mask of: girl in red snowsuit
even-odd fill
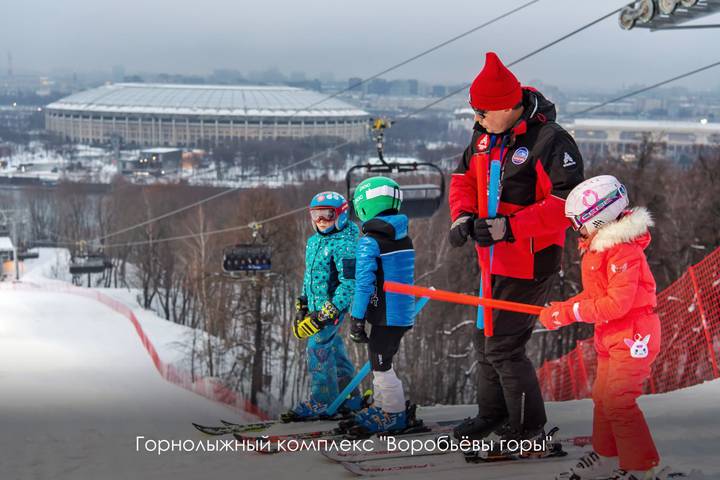
[[[650,241],[649,227],[654,225],[649,212],[642,207],[623,211],[617,219],[606,222],[582,239],[579,246],[582,253],[582,279],[583,291],[565,302],[553,303],[541,312],[540,321],[547,329],[555,329],[577,321],[595,324],[594,342],[598,361],[597,374],[592,393],[594,404],[593,427],[593,454],[575,467],[567,478],[589,478],[604,470],[612,472],[607,478],[630,479],[654,478],[653,469],[659,462],[659,456],[644,417],[636,402],[644,382],[651,374],[651,365],[658,353],[661,339],[659,318],[654,311],[656,304],[656,285],[644,252]],[[577,187],[589,211],[597,206],[586,199],[599,200],[591,190],[583,190],[585,182]],[[587,229],[580,228],[581,233],[588,234]]]

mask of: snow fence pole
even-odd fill
[[[427,297],[434,300],[473,306],[484,306],[497,309],[529,314],[534,315],[539,315],[543,308],[542,306],[526,304],[516,302],[479,297],[449,291],[429,289],[428,288],[405,284],[397,282],[384,281],[384,291],[419,297]]]
[[[348,384],[336,398],[328,407],[326,411],[327,415],[331,416],[335,414],[338,409],[351,393],[371,371],[371,365],[369,361],[367,361],[353,379]],[[417,316],[430,299],[427,297],[423,297],[416,302],[414,314],[413,316]],[[430,288],[429,291],[434,291],[434,288]]]

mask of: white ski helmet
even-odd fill
[[[575,230],[580,230],[584,225],[587,235],[589,235],[604,225],[617,219],[628,206],[629,202],[625,186],[618,181],[613,175],[600,175],[586,180],[575,187],[569,194],[565,204],[565,215],[570,218]]]

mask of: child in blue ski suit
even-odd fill
[[[362,221],[362,236],[358,244],[356,255],[356,282],[352,309],[351,340],[360,343],[368,343],[368,351],[373,372],[374,405],[358,413],[354,420],[364,433],[389,432],[404,430],[412,420],[408,418],[402,382],[397,376],[392,365],[393,356],[397,353],[402,337],[414,324],[415,300],[410,296],[383,292],[383,282],[389,280],[409,284],[414,284],[414,266],[415,254],[412,241],[408,235],[408,216],[398,213],[401,202],[401,193],[397,183],[387,177],[372,177],[360,183],[355,192],[353,201],[355,212]],[[372,325],[369,338],[365,331],[365,321]]]
[[[302,296],[296,300],[296,319],[293,329],[297,338],[307,338],[307,362],[310,379],[310,399],[299,403],[284,416],[284,420],[304,420],[323,416],[328,405],[332,403],[354,376],[354,368],[346,352],[343,340],[338,334],[341,322],[350,305],[354,290],[353,270],[356,246],[359,234],[358,226],[348,220],[348,203],[341,194],[334,192],[322,192],[314,196],[310,204],[310,213],[315,233],[307,242]],[[362,399],[357,390],[341,405],[341,411],[354,411],[362,408]]]

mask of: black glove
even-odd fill
[[[319,322],[323,324],[323,326],[332,325],[337,325],[340,319],[340,311],[335,307],[333,303],[327,300],[323,305],[318,313],[317,317]]]
[[[295,303],[295,321],[301,321],[308,313],[308,303],[307,297],[303,295],[296,298]]]
[[[358,343],[368,343],[369,339],[365,331],[365,320],[352,317],[350,327],[350,338],[353,342]]]
[[[473,224],[473,216],[465,214],[463,214],[454,221],[449,230],[448,239],[452,247],[459,247],[465,244],[468,237],[472,232],[471,231]]]
[[[489,247],[500,241],[514,242],[514,237],[510,227],[510,223],[508,217],[502,216],[495,218],[482,218],[474,220],[472,236],[475,241],[482,247]]]

